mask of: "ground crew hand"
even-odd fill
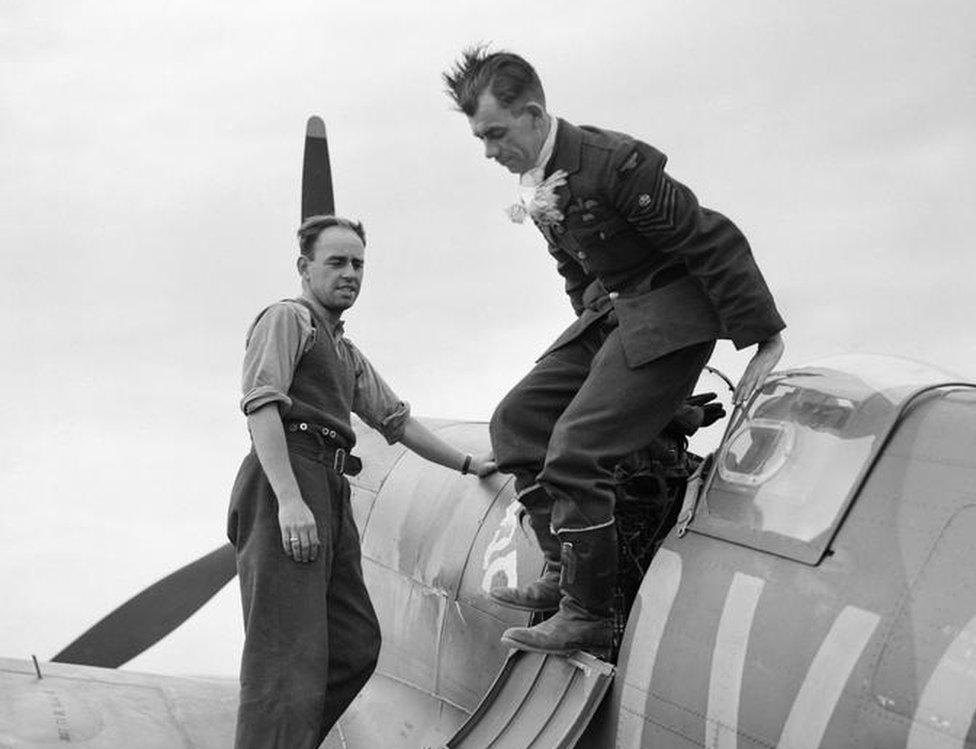
[[[497,471],[497,465],[491,452],[473,456],[469,470],[469,472],[483,479]]]
[[[283,501],[279,500],[279,506],[278,517],[281,534],[282,545],[286,555],[298,562],[305,562],[316,561],[319,549],[319,540],[314,516],[304,501],[299,498]]]
[[[776,334],[758,345],[758,350],[749,363],[733,395],[733,403],[737,406],[748,401],[756,391],[761,388],[766,378],[779,361],[784,349],[784,345],[780,335]]]

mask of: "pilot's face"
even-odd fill
[[[299,259],[299,271],[310,292],[323,307],[338,314],[352,306],[358,296],[364,272],[364,245],[356,233],[350,229],[340,226],[333,226],[321,231],[313,246],[314,256],[310,259],[301,255]]]
[[[479,97],[477,111],[468,118],[473,134],[484,143],[486,158],[493,159],[513,173],[521,174],[534,167],[546,137],[544,111],[538,103],[530,102],[522,107],[519,114],[500,105],[494,95],[487,90]]]

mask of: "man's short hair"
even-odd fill
[[[297,236],[299,240],[300,253],[310,259],[314,258],[314,245],[318,237],[325,229],[336,226],[346,228],[354,232],[360,238],[365,248],[366,242],[365,232],[362,223],[332,215],[317,215],[306,218],[302,223],[297,232]]]
[[[441,74],[447,86],[446,92],[453,100],[458,110],[471,118],[477,110],[479,96],[488,89],[503,108],[512,109],[531,99],[545,106],[545,96],[541,82],[534,68],[523,57],[504,51],[488,53],[486,44],[465,48],[460,59],[456,61],[452,69]]]

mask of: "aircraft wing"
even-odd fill
[[[41,679],[30,660],[0,658],[0,746],[12,749],[31,749],[69,743],[82,744],[93,749],[137,746],[143,749],[172,749],[176,747],[226,749],[232,739],[236,714],[238,684],[235,679],[170,677],[126,672],[113,669],[45,662],[40,664]]]

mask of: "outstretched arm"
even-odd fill
[[[467,471],[481,478],[485,477],[496,471],[497,467],[491,455],[485,454],[470,456],[444,441],[411,415],[406,421],[400,441],[408,448],[425,459],[454,470],[462,471],[468,462]]]
[[[733,395],[733,403],[738,406],[748,401],[757,390],[761,388],[766,378],[779,361],[784,350],[784,345],[781,335],[777,333],[759,344],[756,352],[750,361]]]
[[[439,438],[411,415],[409,405],[398,398],[357,348],[347,340],[348,349],[357,363],[356,388],[352,411],[361,417],[368,425],[381,432],[390,444],[398,441],[415,453],[428,460],[451,469],[484,477],[498,470],[490,454],[470,456]]]

